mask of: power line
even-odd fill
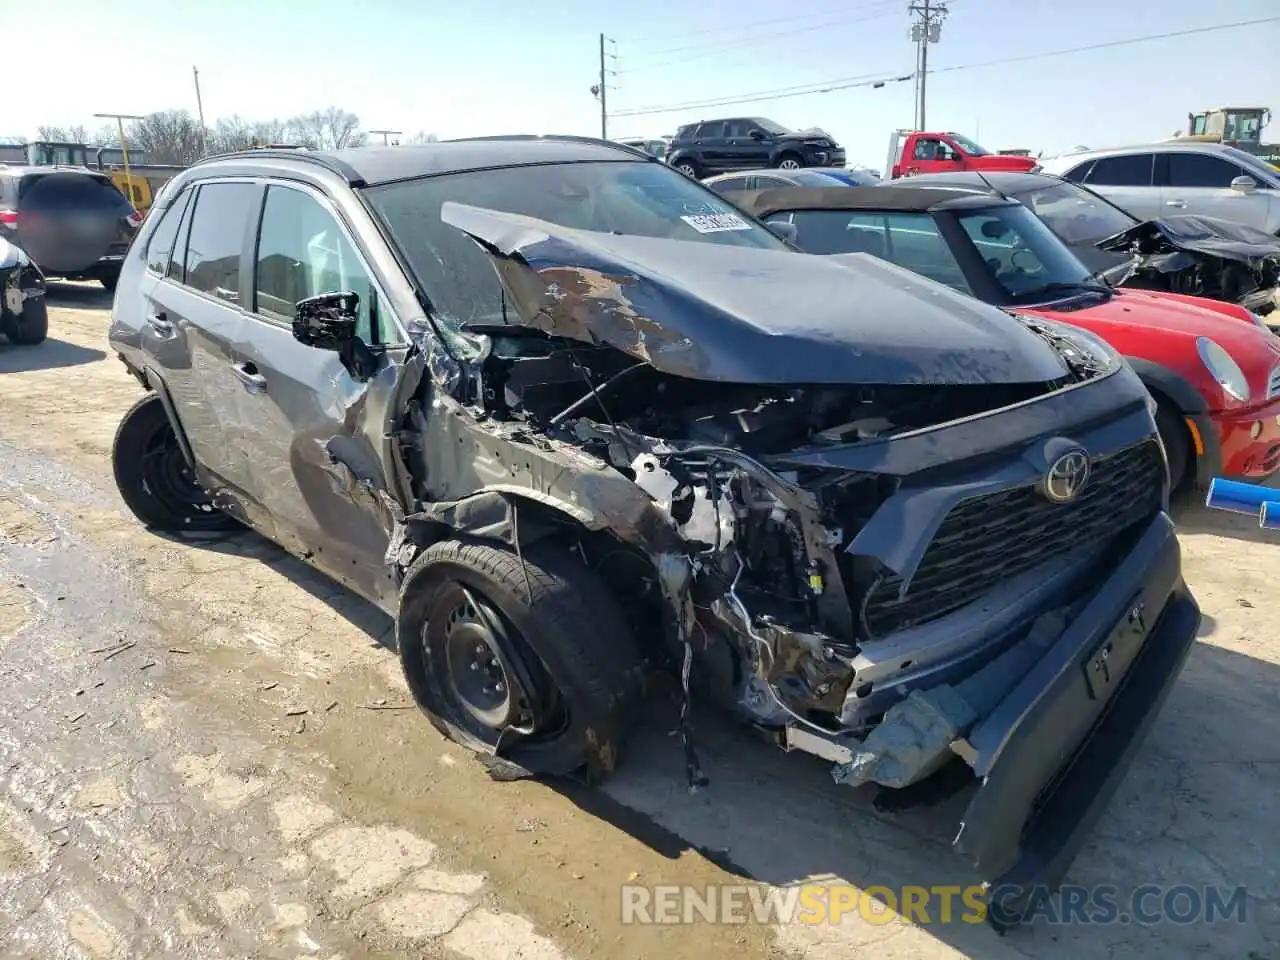
[[[866,10],[877,7],[882,8],[881,12],[869,17],[842,15],[834,19],[815,24],[782,31],[774,30],[760,36],[744,37],[682,46],[647,52],[642,55],[643,59],[693,51],[707,51],[716,52],[741,46],[758,45],[762,43],[770,43],[779,38],[825,29],[847,23],[861,22],[883,16],[889,7],[896,7],[896,0],[877,0],[876,3],[869,4],[864,7],[846,10],[845,14],[858,10]],[[628,68],[628,70],[645,69],[663,64],[655,64],[642,67]]]
[[[700,101],[616,111],[614,116],[643,116],[716,106],[727,106],[745,103],[765,102],[780,99],[911,80],[916,76],[912,73],[905,76],[883,76],[878,80],[865,80],[861,77],[840,78],[808,84],[803,87],[779,88],[754,93],[733,95]],[[1276,16],[1205,26],[1040,53],[956,65],[934,69],[932,73],[948,73],[1040,59],[1198,34],[1280,22],[1280,16]]]
[[[749,30],[757,27],[798,21],[821,16],[829,16],[839,13],[850,13],[863,7],[848,7],[843,5],[835,8],[813,11],[803,14],[796,14],[771,19],[731,24],[691,31],[680,31],[680,35],[684,37],[698,36],[729,31]],[[669,37],[670,33],[660,35],[656,34],[632,38],[624,38],[624,42],[628,39],[632,43],[643,43],[653,39]],[[878,6],[878,1],[863,6]]]

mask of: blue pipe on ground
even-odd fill
[[[1239,513],[1260,516],[1265,503],[1273,503],[1272,514],[1280,518],[1280,489],[1274,489],[1248,483],[1215,478],[1211,482],[1205,503],[1207,507]]]

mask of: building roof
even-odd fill
[[[422,145],[365,147],[332,151],[298,149],[258,149],[215,157],[201,163],[240,159],[292,160],[318,164],[342,175],[354,186],[364,186],[466,171],[537,164],[602,161],[627,162],[658,162],[654,158],[620,143],[581,137],[513,135],[434,142]]]

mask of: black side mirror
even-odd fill
[[[765,139],[766,134],[762,130],[755,128],[750,130],[748,135],[751,139],[759,141]]]
[[[963,154],[956,152],[952,152],[948,157],[954,162],[960,163],[965,159]]]
[[[356,333],[360,297],[355,292],[343,291],[316,295],[296,302],[292,329],[293,337],[301,344],[318,349],[337,352],[344,366],[355,380],[366,381],[372,376],[376,367],[377,357]]]

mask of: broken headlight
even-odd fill
[[[1224,348],[1215,341],[1207,337],[1199,337],[1196,342],[1198,354],[1206,369],[1227,395],[1241,402],[1247,402],[1250,397],[1250,389],[1246,377],[1238,365]]]

